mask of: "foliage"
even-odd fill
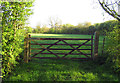
[[[8,74],[9,74],[16,64],[18,64],[18,60],[20,59],[19,56],[20,58],[19,54],[23,51],[22,41],[24,40],[25,31],[24,28],[25,22],[32,13],[30,7],[32,7],[32,3],[34,2],[2,2],[2,8],[3,12],[2,21],[2,28],[3,26],[2,31],[2,75],[4,76]]]
[[[114,72],[120,72],[120,26],[118,26],[114,27],[114,30],[107,35],[108,41],[107,39],[107,43],[108,45],[106,47],[109,54],[107,62],[108,61],[112,61],[114,70],[116,71]]]
[[[106,32],[108,32],[112,31],[113,27],[117,25],[118,23],[118,21],[116,20],[111,20],[101,23],[97,23],[93,25],[92,26],[90,22],[80,23],[79,24],[75,26],[70,24],[64,24],[56,28],[52,26],[53,27],[49,28],[45,26],[46,27],[42,26],[44,27],[36,26],[36,27],[33,31],[33,33],[41,33],[56,34],[84,34],[89,35],[94,34],[95,31],[99,31],[100,33],[100,35],[106,35]]]
[[[111,32],[113,30],[113,26],[114,28],[118,23],[118,21],[116,20],[110,20],[102,23],[98,23],[94,25],[95,29],[100,32],[101,35],[106,35],[107,32]]]
[[[25,26],[24,30],[25,28],[25,33],[32,33],[33,30],[32,27],[28,26]]]
[[[49,31],[50,29],[45,25],[42,26],[42,27],[39,25],[37,25],[36,28],[35,28],[31,31],[34,33],[45,33]]]

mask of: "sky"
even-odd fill
[[[68,23],[73,25],[77,25],[78,23],[91,22],[92,24],[96,23],[100,23],[104,21],[108,20],[110,19],[104,19],[103,12],[102,8],[98,5],[100,4],[96,4],[92,1],[94,0],[35,0],[33,9],[34,14],[30,16],[29,21],[28,19],[29,25],[33,28],[35,28],[37,24],[38,25],[40,24],[41,26],[45,24],[46,25],[50,24],[49,23],[49,19],[50,17],[59,18],[61,21],[62,19],[62,24],[66,24]]]

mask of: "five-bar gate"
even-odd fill
[[[92,59],[94,58],[93,51],[93,36],[92,34],[91,38],[35,38],[30,36],[32,35],[27,35],[27,36],[24,41],[25,50],[24,51],[24,58],[25,62],[28,62],[28,60],[33,58],[46,59],[89,59],[93,58]],[[76,40],[77,41],[83,41],[81,40],[85,41],[80,44],[71,44],[67,42],[68,40],[72,41]],[[43,57],[45,56],[41,57],[37,55],[41,54],[39,55],[46,55],[44,54],[51,55],[51,54],[55,56],[53,57]],[[59,46],[59,45],[64,47],[65,46],[69,46],[72,48],[54,48],[54,46]],[[58,50],[63,50],[61,51],[65,50],[63,51],[69,50],[69,52],[67,53],[63,53],[59,52],[59,53],[54,52]],[[82,55],[85,57],[66,57],[69,55]],[[37,42],[39,40],[41,41],[48,40],[48,42],[47,43],[43,43]],[[81,49],[79,48],[83,46],[88,46],[91,48],[84,49],[86,48],[81,48]],[[37,50],[40,52],[31,53],[31,50]],[[90,53],[84,53],[81,51],[85,50],[83,51],[88,50],[90,51]],[[51,44],[50,42],[49,44],[49,41],[51,41],[52,40],[56,40],[55,42]],[[42,48],[33,48],[34,45],[38,45],[36,46],[40,47]],[[74,53],[74,51],[77,51],[77,53]],[[64,56],[59,56],[59,55],[63,55]],[[62,42],[62,44],[60,43],[58,42]],[[89,40],[90,42],[88,45]],[[98,48],[98,45],[97,46]],[[75,47],[76,46],[78,47]],[[55,51],[52,51],[53,50]]]

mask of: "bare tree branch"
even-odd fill
[[[111,4],[106,3],[108,2],[105,3],[105,0],[102,1],[98,0],[99,3],[104,10],[110,15],[115,18],[119,21],[120,21],[120,16],[115,10],[113,4],[115,4],[118,2],[112,3],[111,1]],[[112,9],[110,9],[109,5],[112,5]],[[117,4],[117,5],[118,5],[119,4]]]

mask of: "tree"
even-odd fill
[[[77,23],[79,24],[75,27],[82,28],[83,28],[84,24],[83,26],[83,23]]]
[[[32,33],[32,29],[33,31],[32,27],[28,26],[25,26],[25,29],[26,33]]]
[[[120,6],[120,1],[118,0],[98,0],[99,3],[104,10],[110,15],[115,18],[119,21],[120,21],[120,14],[118,14],[118,6]]]
[[[119,52],[120,48],[120,23],[119,25],[120,21],[120,14],[117,13],[120,13],[116,11],[118,11],[118,6],[120,9],[120,1],[118,0],[101,0],[103,1],[99,0],[98,1],[99,3],[104,10],[110,15],[115,18],[119,21],[117,26],[113,27],[115,28],[111,30],[113,31],[106,33],[108,34],[107,37],[108,39],[107,44],[109,44],[105,47],[107,47],[107,51],[109,55],[108,57],[107,55],[108,59],[107,57],[108,61],[112,62],[110,61],[112,61],[113,65],[111,66],[114,68],[115,72],[120,72],[120,50]]]
[[[84,25],[84,27],[88,27],[91,26],[91,22],[85,22]]]
[[[57,30],[57,29],[61,27],[62,23],[62,22],[59,18],[51,17],[49,19],[49,26],[50,24],[51,28],[55,28],[55,33]]]
[[[41,33],[41,29],[40,25],[37,25],[35,29],[36,29],[36,33]]]
[[[2,2],[2,9],[3,13],[2,18],[2,76],[4,76],[8,74],[9,74],[16,64],[18,64],[18,62],[20,59],[20,53],[22,53],[24,49],[23,42],[24,44],[23,40],[24,40],[25,33],[22,32],[25,32],[24,25],[25,27],[26,21],[28,18],[32,13],[31,9],[29,8],[33,6],[32,3],[34,2],[30,1],[32,2],[9,2],[5,1],[7,2]]]
[[[52,28],[58,28],[62,25],[62,21],[57,17],[50,17],[49,20],[49,24],[51,27]]]
[[[48,29],[47,25],[44,24],[42,27],[42,33],[47,33],[49,31],[49,27]]]

